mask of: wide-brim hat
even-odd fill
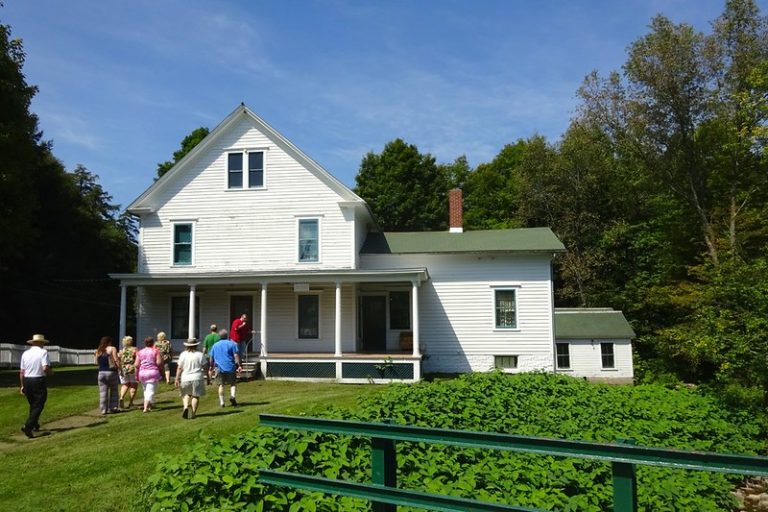
[[[189,339],[184,342],[184,346],[188,347],[195,346],[199,345],[199,340],[192,338],[190,339]]]
[[[42,334],[34,334],[32,338],[25,343],[29,344],[33,344],[39,342],[45,344],[49,343],[49,340],[45,339],[45,336]]]

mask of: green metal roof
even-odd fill
[[[634,332],[621,311],[615,311],[609,308],[568,308],[568,309],[555,309],[555,339],[627,339],[636,337]]]
[[[460,233],[453,233],[445,231],[369,233],[360,253],[375,254],[442,253],[513,252],[565,252],[564,246],[549,228],[522,228],[514,229],[468,231]]]

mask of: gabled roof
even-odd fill
[[[156,181],[125,209],[131,213],[139,213],[153,209],[152,199],[156,194],[179,176],[189,164],[193,160],[213,144],[218,139],[239,119],[243,116],[247,116],[254,124],[258,130],[302,165],[341,197],[343,202],[357,204],[368,212],[367,203],[308,156],[281,134],[253,112],[242,103],[231,113],[194,148],[177,163],[164,175]]]
[[[565,252],[565,247],[549,228],[522,228],[516,229],[467,231],[460,233],[452,233],[447,231],[433,232],[403,232],[369,233],[360,253],[367,254],[396,254],[441,253],[516,252]]]
[[[609,308],[555,308],[555,339],[630,339],[635,337],[635,333],[621,311],[616,311]]]

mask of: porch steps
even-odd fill
[[[260,366],[258,361],[251,361],[247,362],[242,362],[242,369],[238,376],[238,379],[247,381],[250,380],[257,379],[259,375],[260,371]]]

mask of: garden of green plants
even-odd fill
[[[219,407],[214,392],[205,396],[196,420],[182,420],[179,394],[169,386],[161,387],[156,410],[145,415],[138,409],[102,417],[99,413],[95,369],[58,369],[53,378],[39,436],[29,440],[18,430],[28,406],[18,391],[15,372],[3,372],[0,391],[0,417],[2,465],[0,500],[16,510],[92,510],[96,511],[175,510],[310,510],[339,511],[370,510],[370,504],[361,500],[263,485],[257,479],[261,468],[360,482],[371,482],[371,441],[363,437],[273,429],[259,426],[259,413],[275,413],[371,422],[392,421],[396,424],[611,443],[619,439],[634,439],[639,445],[721,453],[759,455],[765,452],[766,417],[759,411],[733,407],[724,396],[698,387],[650,385],[621,386],[590,383],[565,376],[539,373],[512,375],[498,373],[474,374],[413,384],[349,385],[267,381],[241,382],[238,392],[239,407]],[[397,442],[397,481],[400,488],[546,510],[597,511],[612,510],[611,464],[597,461],[406,442]],[[638,470],[638,509],[646,511],[705,511],[740,510],[733,492],[745,482],[743,476],[640,466]]]

